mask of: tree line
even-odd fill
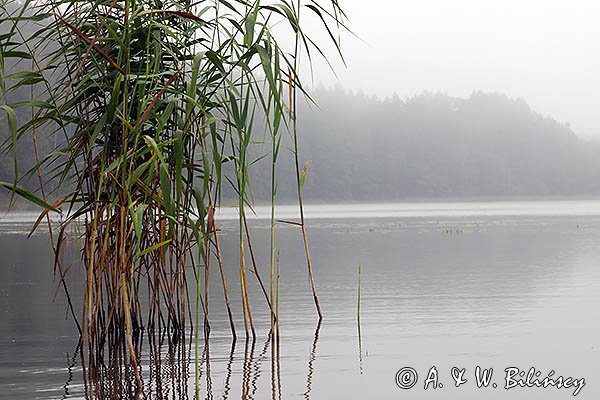
[[[314,102],[302,101],[299,112],[299,137],[300,159],[307,169],[303,194],[307,202],[398,201],[417,199],[543,197],[570,197],[593,196],[600,194],[600,142],[578,138],[569,126],[534,112],[523,100],[510,98],[503,94],[476,92],[466,99],[453,97],[440,93],[425,93],[404,99],[397,96],[383,100],[339,88],[328,89],[320,87],[311,93]],[[265,130],[263,143],[259,137],[251,145],[251,154],[255,161],[250,167],[253,173],[250,185],[252,198],[258,203],[269,201],[271,178],[269,133]],[[279,203],[291,202],[295,197],[296,186],[290,135],[284,134],[277,169]],[[35,157],[31,141],[19,143],[18,156],[21,171],[34,165]],[[13,172],[11,156],[0,158],[0,181],[11,181]],[[39,143],[46,151],[62,141],[60,137],[41,133]],[[0,126],[0,140],[5,143],[9,138],[6,120]],[[36,190],[38,180],[34,174],[24,185]],[[223,199],[235,198],[231,189],[223,188]],[[7,193],[3,191],[1,201],[6,205]]]

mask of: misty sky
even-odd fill
[[[402,97],[426,91],[441,91],[453,96],[467,97],[475,90],[502,92],[512,97],[520,97],[526,100],[534,110],[563,122],[569,122],[575,133],[583,137],[600,137],[600,1],[596,0],[420,0],[416,1],[400,0],[339,0],[350,18],[350,26],[362,41],[353,38],[347,35],[343,36],[343,46],[348,68],[335,64],[339,81],[321,64],[315,65],[315,82],[333,86],[337,81],[344,87],[383,97],[391,96],[395,91]]]

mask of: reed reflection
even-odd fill
[[[74,375],[73,371],[77,362],[79,351],[79,344],[73,353],[73,355],[69,358],[69,362],[67,368],[67,373],[68,375],[64,385],[63,386],[63,394],[60,399],[67,399],[70,395],[69,389],[74,379]]]
[[[236,344],[236,340],[232,341],[232,342],[226,369],[226,375],[224,384],[223,399],[224,400],[228,399],[231,389],[231,379],[233,370],[233,366]]]
[[[314,370],[314,363],[316,359],[317,353],[317,346],[321,324],[322,320],[320,318],[315,331],[308,362],[306,382],[306,390],[304,394],[305,399],[309,400],[312,389],[313,378]]]
[[[126,341],[114,341],[95,351],[92,357],[83,357],[78,345],[77,351],[83,364],[84,397],[88,400],[121,399],[195,400],[230,399],[261,399],[270,397],[274,400],[282,400],[284,391],[281,367],[281,346],[283,341],[276,332],[268,334],[264,339],[249,336],[242,345],[235,340],[228,346],[223,347],[218,339],[204,339],[197,364],[195,358],[194,336],[190,333],[189,340],[172,341],[171,335],[143,333],[133,343],[138,364],[137,373],[129,355],[129,347]],[[306,363],[307,367],[305,379],[306,389],[303,394],[305,399],[311,398],[321,323],[315,329]],[[73,394],[68,390],[73,387],[73,371],[77,354],[69,364],[69,376],[64,387],[64,399]],[[195,369],[200,380],[195,379]],[[139,385],[137,375],[141,381]]]
[[[281,399],[281,380],[280,357],[280,346],[279,335],[275,334],[276,335],[270,335],[271,345],[271,391],[273,400]]]
[[[133,343],[136,357],[139,362],[137,366],[132,362],[128,352],[129,347],[124,340],[111,341],[109,345],[97,347],[91,356],[86,358],[80,352],[83,368],[84,394],[86,399],[92,400],[115,399],[152,399],[163,400],[178,399],[189,400],[189,388],[190,346],[184,341],[173,342],[168,334],[149,334],[139,336]],[[143,343],[143,338],[147,338],[147,343]]]

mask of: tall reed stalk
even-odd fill
[[[358,278],[357,301],[357,323],[358,339],[359,361],[359,366],[361,374],[363,373],[362,360],[362,346],[361,323],[361,278],[362,266],[359,262],[358,269]]]

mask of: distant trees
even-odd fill
[[[342,90],[319,88],[312,94],[319,107],[303,102],[299,124],[300,159],[309,164],[304,193],[307,202],[336,201],[387,201],[430,198],[505,197],[532,196],[591,196],[600,194],[600,142],[583,140],[577,137],[568,126],[536,113],[522,100],[515,100],[501,94],[476,92],[468,99],[455,98],[439,93],[425,93],[402,100],[397,96],[384,100]],[[295,181],[286,177],[293,176],[293,159],[288,152],[291,147],[289,135],[284,135],[278,172],[278,198],[280,202],[291,202],[296,196]],[[249,166],[255,173],[250,184],[255,202],[265,202],[270,194],[270,158],[266,157]],[[260,135],[252,146],[252,154],[255,160],[270,151],[268,143],[260,143]],[[0,160],[0,180],[9,180],[12,175],[10,159]],[[23,166],[33,163],[33,152],[25,145],[20,145],[19,154]],[[0,127],[0,140],[7,136],[4,123]],[[223,197],[235,197],[226,189]]]
[[[300,112],[300,158],[309,162],[308,175],[304,191],[306,198],[312,201],[386,201],[426,198],[510,197],[527,196],[588,196],[600,194],[600,142],[580,140],[569,127],[532,111],[525,101],[511,99],[502,94],[475,92],[469,99],[461,99],[438,93],[426,93],[402,100],[396,96],[384,101],[338,88],[330,90],[320,88],[313,94],[319,109]],[[293,182],[279,182],[280,198],[293,198]],[[255,179],[251,184],[257,200],[266,191],[267,182]],[[289,176],[286,170],[292,164],[281,163],[282,176]],[[253,166],[257,169],[266,168],[261,161]]]

